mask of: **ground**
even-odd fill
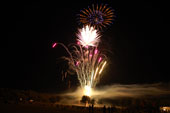
[[[89,113],[89,107],[84,107],[68,106],[59,105],[47,104],[0,104],[1,108],[0,106],[0,112],[3,113]],[[102,113],[102,109],[98,109],[94,112],[97,113]]]
[[[161,97],[150,97],[132,98],[118,98],[113,100],[107,99],[102,99],[98,101],[97,105],[95,104],[93,109],[91,105],[87,105],[86,107],[84,103],[80,103],[74,104],[69,102],[70,97],[61,97],[56,94],[50,93],[40,93],[33,91],[25,91],[17,90],[5,89],[1,89],[0,92],[0,113],[140,113],[167,113],[170,108],[170,101],[169,95]],[[64,100],[69,103],[68,104],[64,104],[62,100]],[[168,109],[167,110],[162,107],[168,107]],[[106,103],[110,102],[109,106]],[[105,104],[106,106],[104,110],[104,108]],[[164,110],[165,112],[161,112]]]

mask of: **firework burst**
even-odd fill
[[[89,46],[95,46],[96,47],[98,45],[100,36],[98,32],[97,33],[97,29],[96,31],[93,27],[86,26],[85,28],[79,29],[79,31],[77,35],[78,39],[77,38],[78,42],[80,42],[81,45],[86,47]]]
[[[96,7],[93,3],[92,7],[87,7],[89,8],[80,11],[80,14],[78,14],[79,18],[79,22],[83,24],[84,25],[89,25],[95,27],[97,29],[102,29],[102,28],[107,26],[111,24],[114,17],[115,17],[114,10],[110,7],[108,7],[106,3],[105,5],[101,4],[100,7],[97,3]]]
[[[99,35],[96,30],[93,27],[87,26],[84,28],[80,29],[78,34],[77,35],[78,39],[77,40],[81,43],[79,43],[72,45],[72,47],[71,52],[64,44],[60,43],[54,43],[52,47],[53,47],[58,44],[62,45],[67,51],[68,52],[70,56],[68,57],[62,57],[66,60],[67,60],[70,67],[70,69],[74,70],[76,72],[77,76],[82,88],[84,89],[84,95],[91,96],[91,89],[94,88],[99,81],[101,77],[102,74],[101,74],[103,70],[107,63],[107,58],[102,52],[98,50],[99,36]]]

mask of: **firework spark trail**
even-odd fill
[[[73,70],[77,73],[78,79],[80,83],[82,88],[86,90],[84,94],[90,96],[91,88],[94,88],[99,81],[101,77],[102,74],[101,73],[103,70],[107,62],[107,58],[103,53],[98,50],[98,45],[100,36],[98,32],[93,27],[85,26],[85,28],[80,29],[78,34],[77,35],[78,39],[76,40],[80,41],[76,44],[72,46],[72,50],[70,53],[70,51],[64,44],[60,43],[57,43],[63,46],[66,49],[70,56],[68,57],[62,57],[66,60],[67,60],[70,67]]]

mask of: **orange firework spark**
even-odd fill
[[[79,22],[83,24],[84,25],[89,25],[95,27],[97,29],[102,29],[102,28],[107,26],[111,24],[113,20],[114,16],[115,18],[114,11],[111,7],[107,7],[107,4],[103,5],[101,3],[100,7],[97,3],[96,8],[94,4],[93,3],[92,7],[87,7],[89,8],[80,11],[80,14],[78,14],[79,16]]]

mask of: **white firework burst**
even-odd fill
[[[79,31],[77,35],[78,38],[77,41],[80,42],[81,45],[85,47],[90,46],[96,46],[94,47],[98,46],[98,44],[100,40],[99,41],[100,36],[99,32],[95,29],[93,28],[95,27],[91,27],[87,25],[88,26],[86,26],[81,29],[79,29]]]

